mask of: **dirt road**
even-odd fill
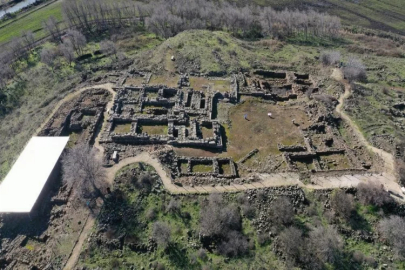
[[[381,157],[384,162],[384,171],[389,174],[395,176],[396,172],[395,167],[395,160],[393,155],[381,149],[375,147],[370,144],[353,120],[346,114],[343,108],[344,102],[351,94],[351,86],[347,81],[343,79],[343,75],[341,69],[334,69],[332,77],[343,83],[345,87],[345,91],[343,95],[340,96],[338,105],[335,110],[341,115],[342,119],[346,121],[350,126],[362,144],[368,148],[368,149],[376,154]]]

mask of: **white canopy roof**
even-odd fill
[[[29,213],[32,209],[55,166],[70,137],[33,137],[27,145],[0,186],[0,213]]]

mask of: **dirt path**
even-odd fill
[[[74,268],[78,260],[81,253],[81,250],[85,241],[89,235],[89,233],[93,227],[95,223],[95,219],[94,218],[90,213],[80,235],[70,256],[63,269],[65,270],[69,270]]]
[[[384,162],[384,171],[389,174],[395,176],[396,172],[395,167],[395,160],[393,155],[381,149],[374,147],[370,143],[364,136],[357,125],[345,112],[343,108],[344,102],[351,94],[351,86],[347,81],[343,79],[343,75],[340,69],[334,69],[332,77],[343,83],[345,87],[345,90],[344,94],[340,96],[338,105],[336,108],[336,110],[341,116],[350,126],[362,144],[368,148],[371,151],[381,157]]]

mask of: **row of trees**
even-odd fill
[[[99,30],[104,30],[114,27],[121,27],[128,24],[139,24],[156,34],[165,38],[171,37],[184,30],[193,29],[226,30],[240,36],[250,37],[267,36],[285,37],[300,33],[306,36],[311,35],[333,37],[337,36],[341,27],[340,18],[313,11],[292,11],[288,10],[276,11],[268,7],[263,8],[253,5],[240,7],[225,1],[189,0],[168,0],[152,1],[148,3],[135,2],[131,1],[113,2],[106,0],[74,0],[63,2],[63,16],[66,24],[70,27],[83,29],[90,33]]]

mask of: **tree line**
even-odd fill
[[[71,27],[79,28],[89,32],[124,26],[130,24],[139,24],[148,30],[164,38],[168,38],[182,31],[192,29],[225,30],[241,37],[252,37],[271,36],[280,38],[297,34],[304,34],[307,38],[309,35],[327,37],[336,37],[341,29],[341,23],[338,17],[314,11],[294,11],[290,10],[276,11],[269,7],[262,8],[255,5],[238,6],[226,1],[192,0],[167,0],[153,1],[146,3],[141,2],[125,1],[117,3],[106,0],[92,0],[88,1],[78,0],[64,1],[62,9],[65,22]]]

